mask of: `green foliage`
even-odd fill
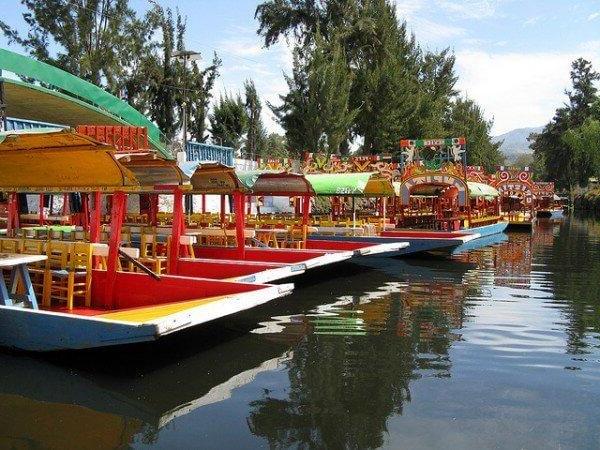
[[[480,107],[470,99],[464,98],[459,98],[451,105],[446,117],[446,129],[449,137],[454,136],[466,136],[468,148],[467,157],[467,163],[470,165],[482,165],[487,171],[492,173],[496,170],[496,166],[504,163],[504,157],[499,148],[501,143],[492,143],[490,132],[493,123],[484,119],[483,114]]]
[[[358,111],[349,109],[350,91],[353,77],[348,68],[346,58],[342,48],[338,42],[328,43],[317,34],[316,44],[304,58],[299,50],[295,53],[292,77],[286,76],[289,92],[281,97],[282,105],[278,107],[270,107],[285,130],[290,148],[298,154],[304,151],[317,152],[339,153],[342,144],[348,137],[350,127]]]
[[[286,138],[276,133],[270,133],[266,138],[264,147],[260,155],[263,158],[284,158],[289,157],[289,155]]]
[[[264,153],[266,142],[266,131],[262,122],[261,117],[262,105],[253,80],[247,80],[244,85],[245,91],[245,104],[247,119],[247,132],[244,153],[244,157],[251,159],[256,159],[256,157]]]
[[[563,142],[572,150],[577,166],[581,168],[581,177],[582,184],[587,184],[588,177],[593,177],[600,178],[600,121],[589,117],[580,127],[568,130],[563,136]]]
[[[589,118],[599,119],[597,115],[598,108],[594,103],[598,101],[596,83],[600,79],[600,75],[594,71],[590,62],[580,58],[572,62],[572,69],[570,74],[572,85],[572,90],[566,92],[569,100],[568,104],[557,109],[553,118],[544,128],[541,133],[532,136],[530,145],[538,159],[544,163],[547,178],[554,181],[559,189],[568,189],[572,198],[577,185],[587,183],[587,179],[596,169],[594,165],[598,158],[596,154],[600,148],[588,146],[593,143],[596,125]]]
[[[120,78],[124,76],[128,68],[126,64],[135,64],[135,62],[121,57],[137,45],[147,42],[153,30],[146,30],[143,22],[136,18],[134,11],[129,8],[127,0],[95,0],[83,2],[75,2],[67,0],[20,0],[27,10],[22,16],[29,28],[27,35],[22,35],[4,21],[0,21],[0,28],[10,43],[16,43],[22,46],[36,59],[51,64],[98,85],[104,83],[110,87],[116,87]],[[50,44],[57,44],[59,49],[53,57],[49,51]]]
[[[457,92],[455,88],[454,56],[447,48],[438,53],[423,52],[407,29],[405,23],[399,24],[393,2],[386,0],[267,0],[258,6],[255,15],[259,22],[258,33],[264,37],[266,46],[272,45],[284,37],[295,44],[295,61],[292,75],[287,78],[289,92],[282,97],[283,106],[274,109],[292,148],[297,151],[303,150],[335,152],[347,152],[350,141],[356,139],[363,142],[362,152],[369,154],[396,151],[402,138],[447,136],[455,127],[448,120]],[[314,86],[313,72],[318,65],[324,74],[323,64],[330,65],[330,80],[338,79],[340,102],[324,102],[339,115],[333,120],[335,131],[326,131]],[[338,45],[345,61],[335,58],[319,58],[319,51],[331,54]],[[482,115],[475,115],[481,122],[471,128],[490,128]],[[491,150],[488,167],[498,162],[496,152]],[[346,82],[350,84],[348,101],[345,107]],[[335,136],[332,143],[322,139],[324,135]],[[489,133],[481,133],[477,139],[489,138]],[[493,144],[489,141],[482,145],[489,149]],[[346,131],[340,128],[346,123]],[[312,59],[320,62],[311,64]]]
[[[227,94],[221,96],[219,102],[214,105],[212,113],[209,118],[213,143],[238,149],[241,147],[243,136],[247,130],[248,118],[244,102],[239,94],[234,97]]]

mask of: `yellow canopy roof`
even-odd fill
[[[187,190],[191,189],[190,179],[178,166],[176,161],[165,159],[155,152],[138,152],[134,153],[116,153],[117,161],[133,173],[141,186],[152,187],[154,192],[161,191],[167,192],[177,187]]]
[[[77,134],[70,130],[52,129],[11,131],[0,134],[0,191],[9,192],[73,192],[125,190],[130,191],[141,191],[149,189],[141,185],[135,174],[115,160],[115,148],[96,141],[89,137]]]

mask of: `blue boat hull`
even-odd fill
[[[460,231],[469,234],[479,234],[480,238],[500,233],[502,233],[506,230],[508,226],[508,222],[502,221],[503,222],[498,222],[494,224],[487,225],[479,227],[469,228]]]
[[[414,238],[398,238],[374,236],[351,236],[311,235],[309,239],[337,241],[358,242],[363,242],[375,244],[385,244],[397,242],[406,242],[410,246],[382,254],[379,256],[400,256],[430,251],[436,249],[445,249],[450,250],[464,243],[464,241],[458,238],[454,239]]]

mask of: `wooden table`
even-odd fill
[[[13,307],[17,289],[18,280],[20,277],[25,289],[25,297],[33,309],[38,309],[38,305],[37,300],[29,274],[27,264],[43,261],[48,258],[44,255],[28,255],[8,253],[0,253],[0,304]],[[8,269],[10,272],[10,291],[7,287],[3,276],[1,272]]]

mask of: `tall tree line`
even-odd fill
[[[351,142],[358,143],[363,154],[392,153],[398,150],[399,142],[402,138],[466,136],[470,144],[469,163],[491,167],[504,160],[497,144],[492,143],[490,132],[492,124],[484,118],[482,111],[472,100],[460,97],[455,87],[457,77],[454,71],[454,57],[448,49],[437,52],[424,51],[408,31],[405,23],[399,22],[393,4],[388,0],[267,0],[258,6],[255,15],[259,23],[258,31],[268,48],[284,38],[295,46],[292,74],[287,76],[288,92],[281,96],[281,105],[271,107],[285,131],[290,148],[297,151],[326,151],[332,153],[347,153]]]
[[[572,62],[570,75],[572,87],[565,91],[568,101],[562,106],[557,108],[553,118],[543,129],[540,133],[532,135],[530,139],[535,158],[544,169],[544,177],[549,180],[554,181],[559,189],[567,190],[573,198],[577,188],[586,186],[590,177],[600,177],[600,101],[596,84],[600,79],[600,75],[593,68],[591,63],[582,57]]]

